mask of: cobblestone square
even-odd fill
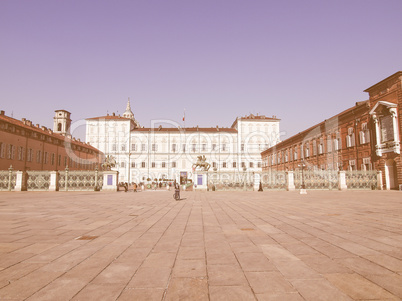
[[[402,193],[397,191],[350,191],[308,191],[308,195],[300,195],[298,191],[230,192],[183,192],[181,201],[174,201],[171,191],[121,192],[117,193],[95,192],[6,192],[0,193],[0,300],[312,300],[402,300]]]

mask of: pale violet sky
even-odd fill
[[[186,108],[186,126],[230,126],[237,116],[243,116],[250,113],[276,116],[281,119],[281,130],[290,136],[368,98],[363,90],[402,69],[402,0],[273,1],[267,0],[159,0],[104,1],[100,0],[34,0],[0,0],[0,109],[19,119],[23,117],[52,128],[54,110],[63,109],[71,111],[73,122],[114,112],[123,113],[129,96],[136,119],[144,126],[150,126],[150,119],[167,119],[180,122]]]

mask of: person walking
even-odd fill
[[[133,192],[137,192],[137,185],[135,182],[133,185]]]

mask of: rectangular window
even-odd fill
[[[123,168],[125,168],[125,162],[124,161],[120,163],[120,166]]]
[[[146,151],[146,145],[145,144],[141,144],[141,150],[142,152]]]
[[[226,144],[222,144],[222,151],[224,151],[225,153],[226,149]]]
[[[155,152],[157,151],[157,144],[152,144],[152,151]]]
[[[237,166],[237,162],[233,162],[233,168],[236,168]]]
[[[186,144],[182,144],[182,152],[185,153],[186,151]]]
[[[62,165],[61,164],[61,155],[58,155],[58,166]]]
[[[206,144],[202,144],[202,151],[205,152],[206,150]]]
[[[53,152],[51,155],[51,165],[54,165],[55,163],[55,155]]]
[[[380,122],[381,142],[383,143],[389,141],[393,141],[394,139],[394,135],[393,120],[391,115],[387,115],[381,118],[380,117]]]
[[[67,166],[67,158],[68,157],[64,156],[64,166]]]
[[[48,162],[48,154],[46,151],[44,154],[44,164],[47,164]]]
[[[151,165],[152,168],[155,168],[156,167],[156,163],[154,162],[152,162]]]
[[[212,165],[213,168],[216,168],[216,164],[217,166],[216,162],[213,162]]]
[[[4,158],[5,156],[5,147],[6,147],[4,143],[0,142],[0,158]]]
[[[255,167],[254,166],[253,162],[249,162],[249,167],[251,168]]]
[[[258,168],[261,168],[262,167],[262,163],[260,162],[258,162]]]
[[[172,152],[175,153],[177,151],[176,148],[177,145],[176,144],[172,144]]]
[[[116,151],[117,147],[116,148],[116,144],[112,144],[112,151]]]
[[[146,166],[146,162],[142,162],[141,165],[142,168],[145,168]]]
[[[24,158],[23,159],[24,151],[23,147],[19,146],[18,149],[18,160],[22,161]]]
[[[126,146],[127,145],[123,144],[121,146],[121,151],[126,151]]]
[[[196,150],[196,144],[192,144],[192,152],[195,152]]]
[[[166,163],[164,162],[162,162],[162,168],[166,168]]]
[[[241,144],[241,152],[244,152],[245,149],[244,144]]]
[[[27,160],[28,162],[32,162],[33,160],[33,149],[29,148],[27,154]]]
[[[212,145],[212,151],[216,151],[216,145],[214,142]]]
[[[172,168],[176,168],[176,162],[172,162]]]
[[[137,150],[137,145],[136,144],[132,144],[131,147],[131,151],[132,151],[136,152]]]
[[[246,166],[245,162],[241,162],[241,167],[243,168],[247,167]]]
[[[36,154],[36,163],[41,163],[42,161],[42,154],[40,150],[38,150]]]
[[[133,168],[137,167],[136,166],[135,162],[131,162],[131,167]]]
[[[223,162],[222,167],[225,168],[227,167],[227,163],[225,162]]]

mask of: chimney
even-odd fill
[[[35,127],[40,128],[40,125],[38,124],[35,125],[37,126]]]
[[[1,110],[0,113],[1,116],[4,116],[5,115],[5,111],[3,110]]]
[[[21,120],[24,125],[26,124],[26,118],[22,118]]]

